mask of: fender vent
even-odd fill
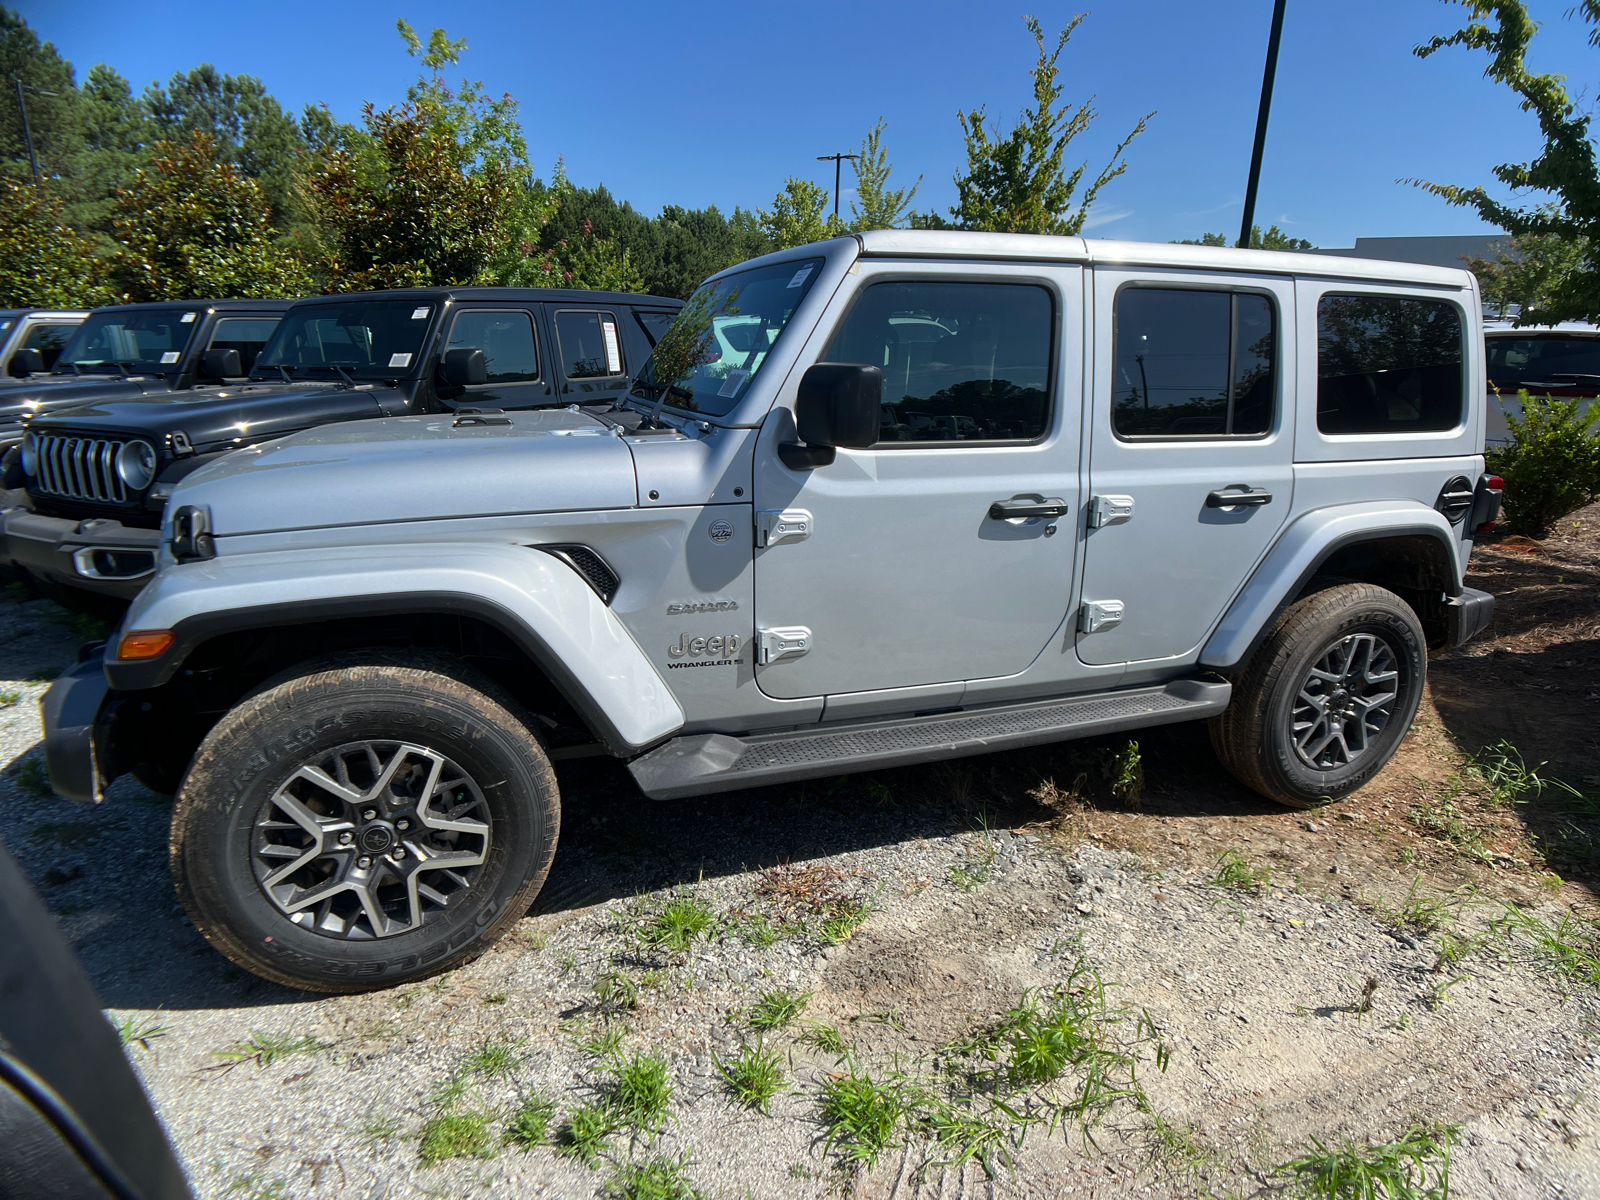
[[[1446,482],[1440,492],[1435,507],[1452,524],[1456,524],[1463,520],[1472,507],[1475,496],[1474,488],[1472,482],[1464,476],[1457,476]]]
[[[581,576],[608,606],[620,586],[619,578],[613,569],[591,548],[581,545],[550,545],[537,548],[563,561]]]

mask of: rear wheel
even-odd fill
[[[1421,698],[1426,668],[1426,638],[1414,611],[1397,595],[1373,584],[1333,584],[1298,601],[1284,612],[1235,685],[1231,707],[1209,723],[1213,746],[1224,765],[1243,782],[1270,799],[1294,808],[1309,808],[1340,799],[1363,786],[1387,763],[1410,727]]]
[[[556,783],[543,750],[508,698],[459,663],[431,660],[417,667],[391,661],[332,666],[269,686],[231,711],[208,735],[177,791],[169,857],[180,896],[193,922],[226,956],[257,974],[292,987],[339,992],[370,990],[437,973],[480,953],[525,912],[548,874],[557,839],[559,807]]]

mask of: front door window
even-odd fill
[[[524,310],[467,310],[459,313],[453,322],[446,349],[476,349],[484,352],[487,375],[487,383],[466,387],[465,393],[450,400],[457,407],[490,407],[506,409],[530,407],[547,399],[548,389],[541,380],[539,349],[531,312]]]

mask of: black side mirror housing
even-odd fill
[[[199,366],[199,374],[206,378],[219,381],[229,378],[237,378],[244,374],[239,353],[236,349],[226,349],[212,348],[203,353]]]
[[[795,402],[795,418],[798,435],[805,444],[786,443],[779,446],[780,459],[793,469],[804,470],[834,462],[836,448],[867,449],[878,443],[881,424],[882,375],[880,367],[868,364],[822,363],[809,367],[802,377]]]
[[[42,355],[37,349],[21,348],[14,352],[8,363],[8,374],[13,377],[24,378],[33,373],[43,373],[46,369]]]
[[[487,383],[486,357],[482,349],[468,348],[455,348],[446,351],[440,366],[440,372],[444,383],[454,388]]]

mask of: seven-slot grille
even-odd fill
[[[116,468],[116,460],[122,445],[120,441],[52,435],[36,436],[38,463],[36,486],[45,493],[82,500],[124,503],[128,500],[127,489]]]

